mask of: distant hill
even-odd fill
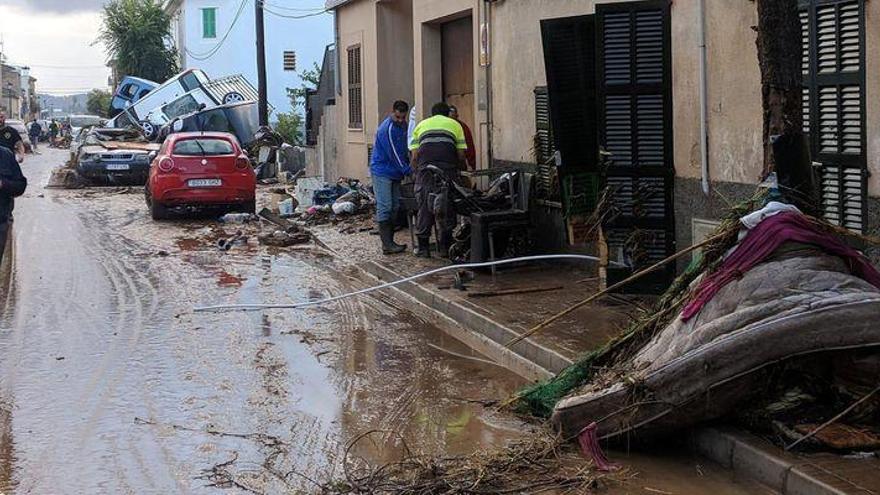
[[[67,95],[51,95],[38,93],[37,97],[41,108],[44,112],[43,116],[50,117],[53,115],[81,114],[88,113],[86,104],[87,100],[87,93],[83,93]]]

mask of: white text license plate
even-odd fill
[[[222,179],[191,179],[187,181],[189,187],[217,187],[222,185]]]
[[[112,171],[129,170],[130,166],[127,164],[117,164],[111,163],[106,165],[106,169]]]

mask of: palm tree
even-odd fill
[[[103,23],[98,40],[104,44],[107,50],[109,62],[113,64],[119,75],[129,75],[161,82],[178,73],[177,53],[172,44],[171,27],[171,18],[163,9],[160,0],[112,0],[103,7]]]

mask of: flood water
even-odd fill
[[[504,369],[451,355],[441,349],[470,356],[470,350],[381,297],[348,299],[326,306],[287,312],[204,314],[191,311],[198,304],[308,301],[349,291],[355,286],[347,267],[314,248],[272,253],[252,243],[223,254],[212,243],[218,228],[209,221],[185,221],[157,224],[149,220],[140,191],[63,191],[43,189],[49,169],[64,160],[64,151],[45,151],[43,156],[29,158],[23,167],[32,184],[15,206],[14,251],[0,278],[0,493],[217,493],[218,472],[240,484],[229,492],[277,493],[311,486],[307,478],[326,479],[337,476],[346,445],[359,434],[373,429],[396,433],[374,434],[351,452],[377,462],[399,455],[403,438],[411,449],[436,453],[466,453],[503,442],[522,432],[523,425],[482,405],[479,401],[504,399],[525,381]]]
[[[193,313],[194,305],[313,301],[362,287],[349,263],[313,246],[275,250],[259,247],[254,238],[223,253],[216,242],[259,227],[222,225],[210,219],[155,223],[149,219],[140,189],[44,190],[49,170],[64,161],[66,152],[47,149],[42,156],[28,158],[23,168],[32,185],[16,203],[12,248],[0,268],[0,494],[90,494],[315,493],[314,480],[341,479],[344,460],[377,464],[399,458],[405,452],[461,455],[504,444],[531,427],[484,404],[505,399],[526,381],[480,357],[455,340],[401,308],[383,294],[354,298],[306,309],[257,313]],[[662,455],[613,452],[612,457],[638,475],[625,485],[614,485],[603,493],[750,494],[768,492],[686,452],[661,450]],[[353,438],[376,431],[349,449]]]

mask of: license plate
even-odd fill
[[[112,164],[112,163],[106,165],[106,169],[110,171],[116,171],[129,170],[130,166],[127,164]]]
[[[222,185],[222,179],[192,179],[188,181],[188,187],[217,187]]]

